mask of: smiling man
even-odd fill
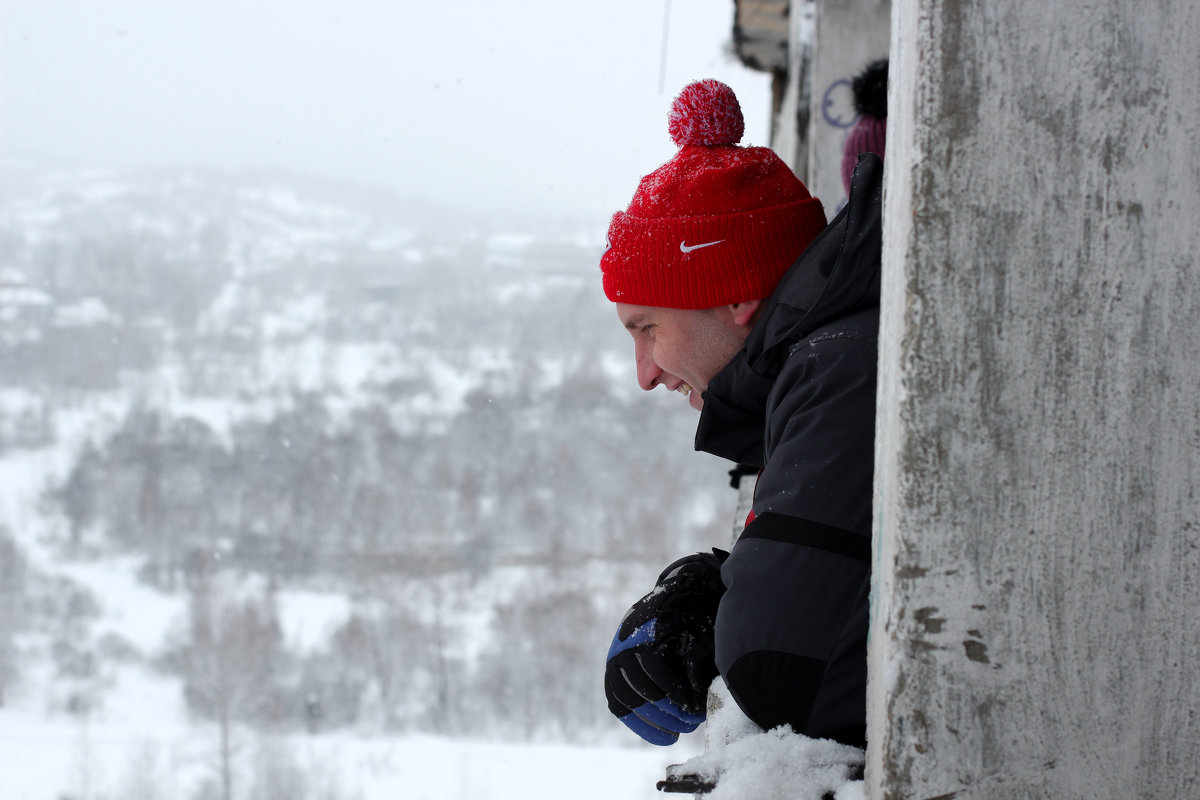
[[[754,300],[715,309],[703,309],[694,311],[617,303],[617,315],[635,340],[635,358],[639,386],[648,391],[659,385],[687,396],[691,405],[698,410],[702,408],[702,398],[710,379],[727,364],[740,349],[757,315],[761,302]]]
[[[646,741],[668,745],[704,720],[707,686],[720,673],[745,715],[765,729],[786,724],[799,733],[859,746],[865,745],[866,646],[880,256],[881,161],[868,154],[857,164],[846,207],[827,228],[821,205],[771,149],[738,146],[743,130],[740,106],[727,85],[703,80],[685,88],[672,107],[668,128],[680,150],[674,158],[642,179],[627,210],[614,215],[601,265],[604,289],[634,341],[638,383],[642,388],[678,391],[700,412],[696,448],[760,469],[747,525],[731,551],[688,555],[665,568],[656,585],[622,619],[609,651],[605,687],[610,710]]]

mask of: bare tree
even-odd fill
[[[216,723],[218,736],[218,766],[222,800],[233,800],[234,762],[239,748],[235,738],[236,724],[240,722],[267,722],[278,714],[275,685],[282,659],[281,635],[273,596],[238,598],[230,583],[211,576],[201,576],[192,584],[190,602],[190,639],[182,653],[186,697],[191,708]]]

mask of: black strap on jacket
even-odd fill
[[[764,539],[794,544],[841,555],[871,564],[871,542],[869,538],[845,529],[784,514],[765,512],[756,516],[754,520],[742,533],[740,539]]]

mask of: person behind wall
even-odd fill
[[[851,82],[855,109],[858,116],[848,132],[844,145],[841,172],[844,190],[849,194],[850,180],[859,155],[863,153],[874,153],[882,160],[885,155],[887,116],[888,69],[889,63],[887,59],[879,59],[868,64]]]
[[[865,693],[878,314],[882,162],[866,154],[854,169],[847,205],[827,227],[821,204],[769,148],[738,145],[744,128],[740,106],[730,87],[707,79],[687,86],[673,103],[667,126],[679,153],[641,180],[627,209],[613,215],[601,264],[603,289],[634,341],[637,378],[641,388],[679,391],[699,413],[695,448],[760,469],[746,526],[731,550],[687,555],[666,567],[652,590],[629,608],[608,650],[604,683],[609,710],[638,735],[654,744],[669,745],[704,721],[708,685],[720,673],[741,710],[764,730],[785,724],[803,735],[865,745]]]

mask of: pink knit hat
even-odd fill
[[[683,309],[703,309],[768,297],[784,273],[826,224],[823,207],[770,148],[737,146],[745,129],[740,106],[731,88],[713,79],[688,85],[674,101],[669,117],[669,133],[680,149],[674,158],[642,179],[626,211],[614,214],[608,232],[608,247],[601,260],[604,292],[612,302]]]

